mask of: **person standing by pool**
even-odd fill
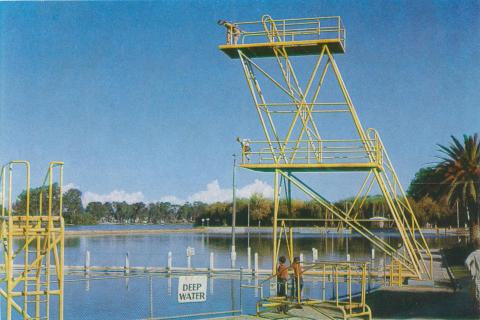
[[[279,259],[279,263],[277,267],[277,274],[276,272],[277,278],[277,296],[282,297],[286,297],[286,285],[288,278],[288,268],[285,264],[286,260],[285,256],[281,256]]]
[[[295,298],[299,295],[301,299],[302,294],[303,284],[303,270],[301,266],[300,259],[299,257],[295,257],[293,261],[292,268],[294,272],[294,279],[292,279],[292,297],[296,297]]]

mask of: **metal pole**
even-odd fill
[[[349,234],[345,235],[346,239],[346,253],[348,257],[349,255],[349,239],[348,235]]]
[[[250,198],[247,207],[247,247],[250,248]]]
[[[277,221],[279,206],[279,171],[275,169],[274,180],[274,205],[273,228],[273,232],[272,236],[273,240],[272,261],[272,275],[275,275],[276,271],[277,251]]]
[[[232,184],[233,192],[233,200],[232,219],[232,247],[231,249],[232,253],[235,252],[235,237],[236,217],[236,186],[235,182],[236,164],[236,156],[237,155],[233,154],[233,180]]]
[[[125,256],[125,261],[124,272],[125,274],[129,274],[130,270],[129,255],[128,251]]]
[[[88,273],[90,269],[90,251],[88,250],[86,250],[85,257],[85,273]]]
[[[211,252],[210,255],[210,266],[209,264],[210,271],[213,271],[214,267],[214,252]]]
[[[167,267],[169,270],[172,269],[172,252],[170,251],[168,252],[167,261]]]

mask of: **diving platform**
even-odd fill
[[[283,47],[288,55],[291,56],[307,55],[320,54],[324,45],[328,46],[331,53],[345,53],[345,48],[342,41],[339,39],[322,39],[320,40],[290,41],[272,42],[245,44],[220,45],[219,48],[221,50],[231,58],[235,59],[239,58],[239,50],[249,58],[274,57],[275,55],[275,48]]]
[[[358,139],[335,139],[279,141],[252,141],[248,139],[238,139],[241,145],[242,153],[240,167],[256,171],[267,172],[272,172],[279,170],[290,172],[357,172],[355,171],[367,172],[373,169],[383,171],[383,159],[382,154],[383,146],[377,135],[374,131],[365,141]]]
[[[368,162],[366,163],[350,163],[346,164],[332,163],[301,164],[269,164],[255,163],[257,164],[248,163],[240,164],[240,167],[251,170],[255,171],[266,172],[273,172],[276,170],[280,170],[288,172],[354,172],[363,171],[368,172],[374,168],[381,169],[381,166],[376,163]]]
[[[233,23],[219,20],[219,24],[223,24],[227,30],[226,43],[219,46],[219,49],[233,59],[240,58],[240,53],[250,58],[273,57],[277,55],[299,56],[304,55],[320,54],[326,45],[331,53],[345,53],[346,45],[345,41],[346,33],[342,20],[339,16],[293,19],[273,19],[267,15],[262,17],[261,21]]]

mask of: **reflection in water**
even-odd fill
[[[170,297],[172,294],[172,278],[170,277],[168,277],[168,286],[167,293]]]
[[[77,248],[80,247],[80,238],[76,237],[65,237],[64,242],[65,247],[73,248]]]
[[[215,253],[215,267],[220,268],[230,267],[230,254],[231,242],[230,235],[206,233],[208,234],[166,234],[122,236],[78,237],[66,237],[65,242],[65,265],[84,266],[85,251],[89,250],[91,254],[91,266],[122,266],[125,262],[124,252],[130,252],[130,265],[144,267],[166,267],[168,251],[172,251],[172,262],[174,267],[185,267],[187,263],[185,252],[187,247],[195,248],[194,266],[202,268],[209,267],[210,253]],[[372,245],[365,239],[355,234],[349,235],[327,233],[314,235],[304,234],[296,234],[294,238],[294,252],[296,257],[302,253],[308,263],[312,260],[312,248],[318,249],[318,260],[345,260],[348,252],[352,261],[364,260],[370,261]],[[258,252],[258,258],[259,267],[263,269],[271,268],[271,260],[272,240],[271,235],[258,233],[250,237],[251,256]],[[238,234],[236,246],[238,267],[248,268],[247,254],[248,238],[247,234]],[[449,247],[459,241],[465,241],[465,238],[451,237],[430,237],[426,238],[431,248]],[[392,246],[398,247],[400,240],[398,234],[385,232],[376,234]],[[287,256],[286,248],[283,244],[279,254]],[[375,263],[378,263],[383,254],[378,250]],[[22,244],[18,239],[15,243],[16,249]]]
[[[65,248],[77,248],[81,246],[81,239],[83,238],[77,237],[65,237],[64,244]],[[25,242],[26,241],[22,238],[15,238],[14,237],[13,242],[14,247],[18,248],[23,246]],[[29,248],[35,249],[36,245],[36,240],[34,240],[29,244]]]
[[[90,275],[87,273],[85,276],[86,281],[85,282],[85,291],[88,291],[86,292],[90,291]]]
[[[214,290],[214,280],[213,276],[210,276],[209,278],[209,282],[210,294],[212,294],[213,296]]]

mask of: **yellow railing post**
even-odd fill
[[[390,267],[390,286],[393,286],[393,280],[394,264],[395,260],[392,259],[392,260],[389,267]]]
[[[337,39],[340,40],[341,38],[341,25],[340,18],[338,15],[337,20]]]
[[[348,292],[349,306],[350,304],[349,312],[351,315],[352,311],[352,307],[351,309],[352,303],[352,284],[351,271],[351,267],[350,262],[347,267],[348,269],[347,280],[348,286],[347,288]]]
[[[50,317],[50,295],[57,295],[59,304],[58,311],[58,319],[63,319],[63,296],[64,232],[64,226],[62,216],[63,198],[62,194],[63,174],[62,162],[53,162],[49,167],[47,177],[49,182],[48,201],[48,214],[43,214],[42,201],[45,182],[40,191],[39,207],[40,211],[38,215],[30,216],[31,199],[30,194],[30,162],[22,160],[13,160],[3,167],[1,172],[2,178],[2,189],[1,198],[3,219],[1,229],[4,246],[4,259],[6,279],[6,291],[0,289],[0,293],[6,300],[6,318],[11,320],[13,308],[25,319],[38,319]],[[17,207],[14,213],[12,205],[13,179],[13,169],[14,165],[24,165],[26,169],[25,208]],[[53,218],[53,189],[52,167],[60,164],[59,211],[59,220]],[[51,276],[51,256],[52,250],[55,263],[56,281],[59,287],[53,290],[50,286]],[[23,271],[14,272],[15,259],[23,256]],[[5,170],[8,166],[8,203],[5,209]],[[13,253],[13,236],[21,237],[22,245]],[[16,302],[15,297],[23,298],[23,306]],[[60,222],[59,229],[53,225],[54,220]],[[22,291],[14,290],[23,283]],[[35,257],[31,259],[30,253],[35,253]],[[34,285],[34,289],[30,289],[30,285]],[[35,240],[35,246],[30,245]],[[44,239],[43,247],[40,242]],[[35,304],[29,309],[31,303]],[[42,316],[41,312],[46,312]]]
[[[277,170],[276,169],[274,176],[274,206],[273,227],[273,241],[274,239],[273,245],[272,256],[273,254],[272,261],[272,275],[276,274],[277,252],[277,245],[276,241],[277,235],[277,225],[279,206],[279,174]]]
[[[363,309],[363,311],[365,311],[366,299],[366,263],[362,263],[362,271],[361,290],[361,305]]]
[[[401,287],[402,285],[402,266],[403,265],[399,264],[398,269],[398,286]]]
[[[7,284],[7,320],[11,320],[12,305],[13,275],[13,263],[12,259],[13,241],[13,230],[12,207],[11,203],[12,191],[12,164],[10,163],[8,167],[9,173],[9,178],[8,185],[9,183],[8,192],[8,232],[7,234],[8,236],[6,252],[7,251],[6,257],[7,256],[8,265],[6,270]]]
[[[289,229],[290,246],[291,246],[290,250],[290,254],[289,259],[291,261],[293,261],[294,257],[293,251],[294,253],[293,240],[293,227],[290,226]]]
[[[338,275],[338,268],[336,264],[334,267],[334,274],[335,290],[336,302],[336,306],[340,305],[339,304],[339,292]]]

